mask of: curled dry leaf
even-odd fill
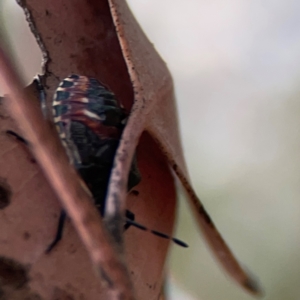
[[[107,212],[107,224],[115,230],[121,230],[121,226],[115,217],[123,213],[126,207],[135,213],[137,220],[148,226],[170,234],[173,227],[176,199],[174,180],[169,168],[168,163],[181,180],[190,200],[191,206],[199,225],[213,250],[224,267],[239,283],[252,292],[258,292],[251,280],[238,264],[211,221],[189,183],[178,134],[172,80],[166,66],[140,28],[123,0],[111,0],[91,1],[79,0],[67,2],[63,0],[55,1],[19,0],[44,55],[45,86],[49,105],[54,91],[60,80],[73,72],[96,78],[107,85],[116,95],[127,111],[132,111],[126,127],[117,153],[109,187]],[[107,299],[105,292],[98,285],[85,251],[78,241],[77,237],[69,223],[65,229],[63,240],[51,255],[46,256],[43,251],[55,233],[56,223],[60,208],[52,191],[37,166],[30,161],[30,156],[23,147],[3,134],[6,129],[17,128],[9,118],[3,118],[1,124],[1,179],[10,203],[3,211],[0,234],[0,255],[4,264],[9,258],[23,264],[23,285],[28,293],[37,294],[46,299],[59,299],[63,297],[83,295],[88,299]],[[131,228],[124,234],[125,238],[127,264],[138,300],[157,298],[160,292],[163,280],[163,269],[168,247],[168,242]],[[137,144],[137,158],[142,177],[140,185],[136,188],[137,192],[129,194],[125,202],[127,176]]]
[[[119,194],[120,199],[124,199],[122,194],[125,190],[124,181],[130,166],[130,161],[141,132],[147,131],[158,144],[160,149],[177,175],[186,191],[191,208],[199,226],[216,257],[228,273],[246,290],[254,294],[261,294],[260,288],[253,278],[245,272],[228,247],[207,213],[203,205],[191,186],[183,156],[178,134],[175,104],[171,77],[165,64],[156,53],[153,47],[135,21],[133,16],[129,17],[130,12],[125,2],[118,0],[109,0],[113,16],[123,53],[131,78],[135,94],[135,101],[116,156],[117,167],[112,171],[110,188],[108,196],[108,204],[112,204]],[[110,211],[108,206],[108,214],[114,214],[113,204]],[[127,170],[122,174],[120,170]],[[121,185],[123,192],[119,189]]]
[[[59,299],[63,296],[76,297],[82,296],[87,299],[108,299],[106,291],[100,288],[86,254],[69,223],[65,228],[63,240],[48,257],[44,253],[55,233],[60,208],[56,202],[56,198],[48,186],[37,165],[32,163],[32,158],[23,144],[5,135],[6,130],[22,131],[7,117],[1,125],[1,132],[3,157],[1,161],[2,167],[0,176],[10,185],[13,203],[2,211],[4,216],[1,220],[0,238],[6,246],[0,249],[1,257],[12,259],[26,267],[27,280],[23,290],[46,299]],[[23,5],[32,28],[44,50],[45,63],[45,83],[49,104],[59,80],[71,73],[77,73],[98,78],[112,89],[128,112],[133,98],[132,88],[107,3],[103,1],[88,5],[85,1],[77,1],[77,5],[55,2],[26,1]],[[136,214],[137,220],[150,227],[168,233],[172,231],[175,207],[175,190],[172,175],[165,161],[150,137],[146,133],[142,139],[146,142],[139,147],[138,154],[139,166],[143,179],[137,190],[128,197],[128,207]],[[163,268],[169,244],[165,241],[131,228],[125,233],[126,253],[129,270],[134,283],[137,299],[155,298],[160,292]],[[34,144],[27,131],[24,137]],[[161,200],[169,197],[170,201],[166,203]],[[9,155],[10,160],[5,160],[5,154]],[[16,176],[20,181],[14,183]],[[14,219],[19,220],[11,226]],[[40,117],[40,112],[36,111],[36,115]],[[71,23],[64,23],[67,18]],[[29,174],[30,166],[33,170]],[[21,123],[19,119],[14,121]],[[10,170],[9,175],[6,170]]]

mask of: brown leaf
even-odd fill
[[[35,287],[39,294],[46,298],[52,295],[62,295],[66,293],[73,295],[84,294],[86,298],[92,299],[99,296],[108,299],[97,286],[95,277],[91,270],[84,254],[78,244],[76,237],[66,230],[63,240],[54,254],[48,257],[44,255],[44,251],[54,235],[59,207],[51,209],[57,214],[54,220],[48,218],[36,219],[26,210],[28,216],[35,221],[25,234],[27,241],[29,236],[35,236],[35,232],[41,232],[45,240],[34,240],[39,248],[38,254],[33,246],[29,249],[29,253],[36,253],[35,260],[25,260],[25,262],[29,267],[31,280],[26,287]],[[84,37],[80,37],[75,44],[80,48],[78,54],[83,56],[78,61],[71,54],[69,59],[64,60],[63,54],[68,45],[60,49],[56,41],[45,38],[49,43],[42,49],[47,49],[52,62],[47,65],[46,85],[51,92],[56,86],[58,81],[56,77],[62,78],[67,75],[59,69],[65,67],[70,72],[81,73],[99,78],[100,77],[92,72],[98,67],[100,74],[105,74],[104,79],[100,78],[110,86],[116,83],[116,88],[111,88],[117,93],[119,87],[121,101],[127,109],[130,104],[128,95],[132,92],[125,65],[119,48],[113,51],[114,47],[119,45],[117,39],[112,38],[116,33],[102,29],[105,33],[103,45],[107,42],[111,47],[99,47],[99,32],[96,31],[97,37],[87,37],[83,31]],[[152,152],[142,150],[141,154],[137,153],[141,158],[140,166],[143,178],[147,178],[150,180],[144,180],[139,188],[139,196],[129,196],[129,205],[136,214],[139,222],[139,216],[148,215],[143,223],[165,232],[171,232],[174,218],[175,188],[170,172],[160,154],[149,137],[145,136],[147,148]],[[156,296],[160,292],[162,272],[169,243],[131,228],[126,235],[126,250],[128,258],[130,271],[134,279],[136,294],[139,299]],[[12,231],[8,230],[0,233],[12,236],[8,241],[8,251],[2,254],[23,263],[24,257],[28,257],[28,252],[23,253],[18,250],[25,247],[14,247],[15,237]],[[70,9],[75,9],[74,16],[75,20],[83,16],[90,19],[91,8],[82,2],[82,7],[70,6]],[[10,142],[20,151],[19,156],[30,157],[23,145],[3,135],[4,143]],[[22,191],[19,202],[15,200],[15,193],[18,189],[15,185],[12,189],[14,203],[22,213],[27,203],[22,197],[27,194]],[[50,27],[52,23],[37,16],[38,12],[32,8],[31,12],[38,28],[40,21]],[[63,10],[59,5],[47,9],[46,16],[56,15]],[[20,166],[20,173],[36,186],[35,177],[31,179],[27,174],[27,165]],[[42,187],[38,197],[47,200],[50,196],[49,190]],[[105,16],[99,21],[99,14],[93,13],[95,28],[105,20]],[[15,125],[4,122],[2,127],[4,133],[8,128],[17,131]],[[43,220],[47,220],[44,230],[53,229],[45,235],[39,225]],[[87,49],[83,42],[86,38],[96,43]],[[154,207],[149,214],[144,212],[150,210],[146,205],[146,198]],[[171,199],[166,206],[162,200],[171,195]],[[12,246],[16,252],[15,256],[10,256],[9,250]],[[74,26],[69,28],[69,35],[74,35]],[[117,75],[118,81],[111,74],[111,69],[115,70],[114,75]],[[34,144],[27,131],[25,137]],[[35,213],[42,216],[40,211],[36,205]],[[103,10],[103,4],[99,3],[99,12]],[[56,18],[53,23],[53,27],[59,25]],[[52,32],[52,37],[58,37],[59,33]],[[30,190],[31,194],[36,194],[36,188]],[[55,64],[55,54],[60,58]],[[74,48],[74,41],[67,39]],[[78,23],[79,28],[87,22]],[[86,16],[82,8],[87,7]],[[57,30],[66,30],[62,27],[58,26]],[[70,11],[67,10],[65,15],[69,17]],[[114,24],[105,21],[106,26]],[[10,181],[16,175],[12,172]],[[92,49],[96,49],[95,53],[91,56]],[[20,246],[25,242],[21,237]],[[114,81],[105,80],[106,76]],[[4,212],[9,215],[8,207]],[[83,50],[89,50],[88,56]],[[92,61],[82,63],[84,59]],[[37,176],[40,180],[44,180],[42,176]],[[30,8],[29,1],[25,4]],[[108,73],[107,65],[111,66]],[[112,68],[115,60],[116,67]],[[45,10],[41,10],[43,17]],[[162,179],[167,180],[164,185]],[[48,93],[50,100],[52,94]],[[69,245],[69,250],[64,248]],[[42,288],[45,283],[47,288]],[[74,67],[71,66],[74,59]],[[100,64],[94,64],[96,60]],[[68,264],[73,265],[69,269]],[[62,3],[65,10],[66,5]],[[145,155],[147,159],[143,162]],[[60,64],[61,55],[63,58]],[[119,56],[114,55],[119,52]],[[31,207],[35,207],[32,203]]]
[[[28,0],[21,1],[32,29],[40,45],[46,60],[45,69],[45,81],[49,105],[59,81],[71,73],[77,73],[97,78],[109,87],[129,112],[134,98],[134,104],[115,159],[115,167],[112,173],[108,198],[107,213],[108,224],[116,215],[124,213],[125,205],[134,212],[138,221],[148,226],[170,234],[173,226],[175,207],[175,193],[174,180],[167,164],[171,166],[179,177],[188,193],[193,212],[210,245],[225,268],[238,282],[252,292],[257,292],[249,278],[240,267],[212,223],[189,183],[178,134],[172,79],[165,65],[134,19],[125,2],[121,0],[109,1],[94,1],[79,0],[68,2],[63,0],[51,1]],[[11,230],[6,219],[1,218],[7,231],[0,231],[0,242],[6,235],[7,250],[0,254],[30,265],[30,287],[46,298],[67,294],[78,295],[82,293],[89,299],[99,299],[97,295],[105,295],[97,285],[96,280],[86,259],[86,254],[69,226],[65,231],[64,238],[54,255],[45,256],[43,250],[55,232],[56,219],[51,218],[52,213],[58,214],[59,209],[49,187],[42,176],[28,174],[28,153],[14,142],[3,136],[4,154],[8,152],[12,159],[19,157],[16,166],[21,170],[19,174],[11,173],[10,177],[5,173],[0,175],[6,183],[14,182],[18,174],[19,182],[11,186],[14,211],[9,210],[10,206],[4,210],[10,220],[15,215],[29,228],[22,236],[20,225]],[[162,285],[163,271],[168,245],[165,241],[134,229],[130,229],[125,233],[126,255],[137,298],[145,299],[158,297]],[[125,204],[126,184],[129,168],[138,143],[137,157],[142,176],[142,182],[136,189],[140,194],[130,194]],[[21,254],[19,249],[24,248],[28,234],[33,237],[30,249]],[[1,157],[6,170],[11,168],[10,161],[4,161]],[[4,121],[2,128],[9,128],[14,124]],[[16,247],[15,243],[19,243],[14,254],[10,253],[11,248]],[[112,224],[121,230],[121,224]],[[35,172],[41,172],[35,165]],[[30,193],[30,199],[23,199]],[[41,190],[37,196],[38,186]],[[23,187],[20,193],[19,184]],[[31,209],[26,211],[27,204]]]
[[[31,151],[35,156],[50,183],[61,200],[67,213],[71,217],[78,232],[89,253],[91,259],[97,272],[102,278],[107,285],[108,289],[107,299],[134,299],[131,283],[128,277],[126,268],[115,250],[110,244],[110,240],[106,232],[103,228],[99,214],[92,203],[93,201],[87,189],[82,185],[78,175],[70,164],[62,147],[44,121],[39,107],[30,101],[29,93],[23,90],[21,86],[20,81],[0,48],[0,85],[4,92],[8,94],[6,103],[11,114],[20,126],[26,139],[26,143]],[[26,267],[21,264],[22,258],[22,252],[18,261],[10,259],[12,257],[2,256],[4,272],[1,277],[6,278],[7,268],[9,273],[16,274],[21,267],[23,273],[28,277],[27,272],[32,265]],[[7,288],[6,297],[10,297],[8,284],[2,279],[3,285],[3,289]],[[11,265],[18,265],[18,269],[11,269],[7,266],[6,261],[12,262]],[[26,232],[26,237],[30,236],[30,232]],[[42,254],[46,255],[45,247]],[[18,137],[18,142],[24,139]],[[8,189],[6,189],[6,195],[8,195]],[[21,248],[15,249],[20,252]],[[27,291],[28,287],[26,284],[25,288]],[[6,188],[3,184],[2,189]]]
[[[192,210],[200,229],[203,233],[209,245],[219,261],[227,272],[246,290],[254,294],[261,294],[260,288],[253,278],[245,272],[236,259],[211,220],[200,200],[195,193],[190,183],[180,144],[177,126],[176,110],[174,100],[172,80],[167,68],[135,21],[124,1],[116,0],[109,0],[113,18],[115,23],[123,53],[133,85],[135,96],[135,101],[116,156],[117,167],[113,171],[111,177],[110,192],[108,196],[108,214],[115,214],[113,210],[109,211],[109,205],[117,198],[116,194],[119,193],[121,202],[125,189],[124,182],[130,166],[130,160],[134,152],[134,148],[142,131],[147,131],[155,140],[171,166],[181,181],[187,193]],[[122,186],[123,192],[118,188]]]

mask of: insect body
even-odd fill
[[[53,109],[54,121],[63,144],[68,154],[69,158],[83,179],[93,195],[96,205],[101,208],[101,213],[103,214],[108,183],[112,167],[115,154],[127,117],[124,110],[117,102],[113,93],[109,91],[95,79],[89,78],[84,76],[72,75],[61,82],[54,96],[53,105]],[[140,175],[135,162],[131,166],[128,183],[128,191],[140,182]]]
[[[120,106],[116,100],[115,95],[106,88],[95,79],[77,75],[70,75],[61,82],[55,93],[53,100],[53,118],[61,141],[68,155],[70,161],[74,166],[78,172],[91,193],[96,205],[102,216],[104,215],[106,194],[115,154],[118,147],[122,132],[126,124],[127,115],[124,109]],[[133,213],[127,210],[126,215],[124,229],[132,225],[142,230],[148,231],[160,237],[171,240],[180,246],[187,247],[186,243],[158,231],[152,230],[134,221],[135,217]],[[141,177],[134,157],[129,174],[127,187],[129,191],[140,182]],[[46,252],[50,252],[56,245],[62,237],[66,213],[62,210],[59,220],[57,232],[55,238],[48,248]],[[41,106],[47,116],[44,89],[40,82],[37,78],[35,82],[40,93]],[[11,131],[7,131],[7,133],[16,137],[19,141],[27,143],[24,139]]]

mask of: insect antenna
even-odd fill
[[[187,248],[188,246],[186,243],[176,238],[170,236],[161,232],[147,228],[147,227],[141,224],[129,219],[126,219],[126,225],[131,225],[135,227],[141,229],[139,230],[147,231],[155,235],[165,239],[173,241],[176,244],[182,247],[183,247]]]

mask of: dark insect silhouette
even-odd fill
[[[106,194],[115,154],[128,116],[122,106],[118,104],[114,94],[98,81],[96,79],[78,75],[70,75],[61,82],[54,95],[53,100],[53,118],[61,141],[68,155],[71,165],[72,163],[91,193],[98,209],[102,216],[104,215]],[[134,221],[136,216],[131,212],[127,210],[124,222],[124,228],[126,231],[131,225],[142,230],[149,231],[157,236],[171,240],[180,246],[187,247],[187,244],[177,239],[160,232],[150,229]],[[129,174],[127,190],[129,191],[140,182],[141,177],[134,157]],[[57,232],[55,238],[46,251],[50,252],[61,239],[66,215],[65,211],[62,211],[59,220]],[[36,79],[35,82],[40,95],[41,105],[44,115],[47,115],[46,108],[46,99],[43,87],[39,79]],[[24,139],[11,131],[6,132],[12,135],[24,142]]]

